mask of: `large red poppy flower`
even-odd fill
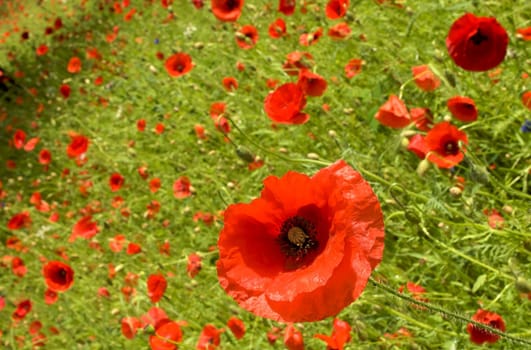
[[[248,204],[233,204],[224,211],[224,226],[219,237],[218,244],[220,257],[217,263],[218,278],[222,287],[240,306],[257,315],[279,321],[295,322],[316,321],[335,315],[357,298],[363,290],[372,271],[381,262],[384,245],[384,224],[379,202],[369,184],[353,169],[341,160],[321,170],[311,177],[291,171],[280,178],[271,175],[265,181],[261,196]]]
[[[505,324],[502,318],[499,314],[485,310],[480,309],[472,316],[472,320],[485,324],[493,328],[498,329],[504,332],[506,328]],[[485,330],[475,326],[470,323],[467,326],[467,331],[470,335],[470,340],[475,343],[479,345],[483,344],[485,342],[491,343],[495,343],[500,337]]]
[[[291,124],[303,124],[309,120],[309,116],[301,111],[306,106],[306,98],[300,86],[294,83],[286,83],[278,88],[267,96],[264,102],[264,109],[269,118],[278,123]]]
[[[335,19],[343,17],[346,13],[348,9],[349,4],[350,0],[329,0],[326,6],[325,13],[327,18],[331,19]]]
[[[171,56],[165,61],[165,67],[169,75],[173,77],[178,77],[183,75],[189,72],[193,67],[192,59],[188,54],[184,53],[176,53]]]
[[[478,116],[478,112],[473,99],[466,97],[458,96],[450,98],[447,102],[447,106],[450,111],[454,117],[463,122],[471,122],[476,121]]]
[[[42,273],[45,279],[45,282],[49,290],[56,292],[64,292],[68,290],[72,285],[74,281],[74,270],[68,265],[62,262],[58,261],[48,261],[43,267]]]
[[[425,138],[425,143],[429,151],[428,156],[428,160],[441,168],[450,168],[458,164],[463,160],[465,151],[465,144],[468,144],[468,139],[466,134],[453,125],[448,122],[443,122],[435,125],[427,134]]]
[[[450,56],[456,65],[466,70],[473,71],[484,71],[489,70],[497,66],[504,60],[506,53],[509,39],[506,30],[492,17],[476,17],[474,14],[466,13],[452,24],[448,35],[446,39],[446,45]]]
[[[301,69],[299,72],[299,78],[297,83],[303,91],[305,95],[310,96],[317,97],[323,95],[327,87],[327,83],[325,79],[321,76],[310,71],[306,69]]]
[[[382,125],[387,126],[393,128],[403,128],[407,126],[411,123],[411,118],[409,114],[406,106],[404,102],[395,95],[390,95],[390,96],[387,102],[381,106],[375,116],[375,117]]]
[[[211,6],[212,12],[218,20],[226,22],[234,22],[240,17],[242,8],[245,0],[211,0]]]

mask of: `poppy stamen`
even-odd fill
[[[483,43],[484,41],[488,41],[488,37],[482,34],[480,30],[478,29],[474,35],[470,37],[470,39],[475,45],[479,45]]]
[[[456,142],[449,142],[445,144],[444,149],[446,154],[449,154],[454,155],[458,153],[459,148]]]
[[[318,245],[316,238],[317,233],[314,224],[302,217],[298,216],[294,216],[285,221],[282,226],[277,241],[279,242],[281,251],[289,258],[294,258],[299,261],[309,253],[309,251],[316,249]]]

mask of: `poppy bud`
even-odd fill
[[[519,293],[528,294],[526,293],[531,293],[531,283],[522,277],[518,277],[516,280],[515,285],[516,288]]]
[[[449,191],[452,196],[456,197],[460,195],[461,195],[462,191],[462,189],[460,187],[454,186],[450,188]]]
[[[255,157],[247,148],[240,146],[239,145],[236,149],[236,153],[238,157],[248,163],[250,163],[254,161],[255,159]]]
[[[427,159],[423,159],[423,160],[419,162],[418,166],[416,171],[419,176],[423,176],[426,171],[429,170],[430,164],[430,163]]]

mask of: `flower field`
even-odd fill
[[[531,141],[531,5],[530,1],[376,0],[54,0],[40,1],[0,0],[0,349],[290,349],[522,349],[531,347]]]

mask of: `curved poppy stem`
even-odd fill
[[[425,308],[435,313],[439,313],[445,317],[454,319],[464,323],[470,323],[474,325],[474,327],[480,328],[494,334],[520,344],[531,345],[531,340],[524,339],[513,336],[482,323],[473,320],[455,312],[449,311],[443,308],[433,304],[417,300],[407,295],[403,294],[392,288],[376,280],[372,277],[369,277],[369,281],[377,287],[386,291],[399,298],[408,302]]]

